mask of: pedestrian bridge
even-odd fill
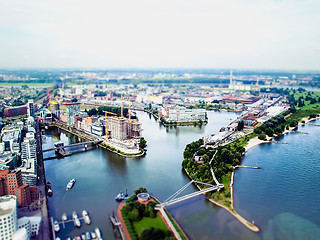
[[[191,198],[199,195],[204,194],[211,191],[218,190],[218,191],[224,187],[224,185],[222,184],[217,185],[213,185],[197,181],[192,180],[181,188],[162,203],[156,205],[155,208],[158,209],[177,203]],[[193,183],[196,183],[205,185],[209,186],[209,187],[193,193],[183,196],[177,198],[178,195],[182,192]]]

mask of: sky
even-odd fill
[[[101,68],[105,69],[120,68],[211,68],[256,69],[311,70],[320,70],[320,0],[157,0],[33,0],[0,0],[0,68]]]

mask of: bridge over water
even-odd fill
[[[60,146],[47,149],[43,150],[43,152],[47,152],[55,150],[55,151],[59,149],[63,149],[71,147],[79,146],[83,145],[86,146],[84,145],[95,144],[99,144],[103,142],[102,140],[96,140],[94,141],[90,141],[78,143],[68,145],[64,146]]]
[[[167,199],[163,202],[155,206],[155,209],[160,211],[165,220],[170,228],[174,234],[175,238],[176,239],[180,240],[181,238],[179,234],[175,228],[167,215],[165,210],[163,209],[167,206],[186,200],[191,198],[211,191],[218,190],[218,191],[224,187],[223,183],[218,185],[213,185],[193,180],[192,180],[181,188]],[[205,188],[199,191],[194,192],[190,194],[176,198],[181,193],[188,187],[193,183],[196,183],[206,185],[210,187],[206,188]]]

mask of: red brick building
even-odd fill
[[[0,196],[9,195],[14,195],[17,197],[17,201],[19,206],[25,206],[32,202],[33,201],[38,199],[37,190],[36,186],[29,187],[29,185],[25,184],[23,184],[22,179],[21,171],[20,169],[11,171],[8,169],[0,169]]]
[[[17,198],[17,202],[18,206],[20,206],[24,207],[31,203],[31,198],[30,189],[28,184],[25,184],[16,188],[15,189],[15,194],[14,194]]]
[[[13,117],[21,115],[26,115],[27,113],[27,106],[23,105],[24,106],[20,106],[7,108],[4,109],[4,116],[7,117]]]

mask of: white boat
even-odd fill
[[[74,220],[74,225],[79,228],[81,227],[81,223],[79,219],[77,218],[75,219]]]
[[[83,210],[82,213],[83,218],[86,224],[89,225],[91,224],[91,220],[86,210]]]
[[[95,231],[93,230],[92,229],[91,234],[92,239],[96,239],[97,236],[96,235]]]
[[[63,213],[62,217],[60,218],[64,221],[68,220],[67,219],[67,217],[66,213]]]
[[[77,227],[81,227],[81,223],[79,219],[78,218],[77,214],[74,210],[72,214],[72,215],[75,227],[76,226]]]
[[[99,228],[95,228],[95,232],[97,236],[98,239],[101,239],[101,232]]]
[[[86,236],[85,233],[82,233],[81,235],[81,239],[84,240],[86,240]]]
[[[59,232],[60,231],[60,227],[57,221],[54,221],[54,228],[55,232]]]
[[[73,219],[74,219],[78,218],[77,214],[74,210],[72,214]]]
[[[67,185],[66,190],[70,190],[74,185],[76,181],[77,180],[73,179],[69,181]]]

